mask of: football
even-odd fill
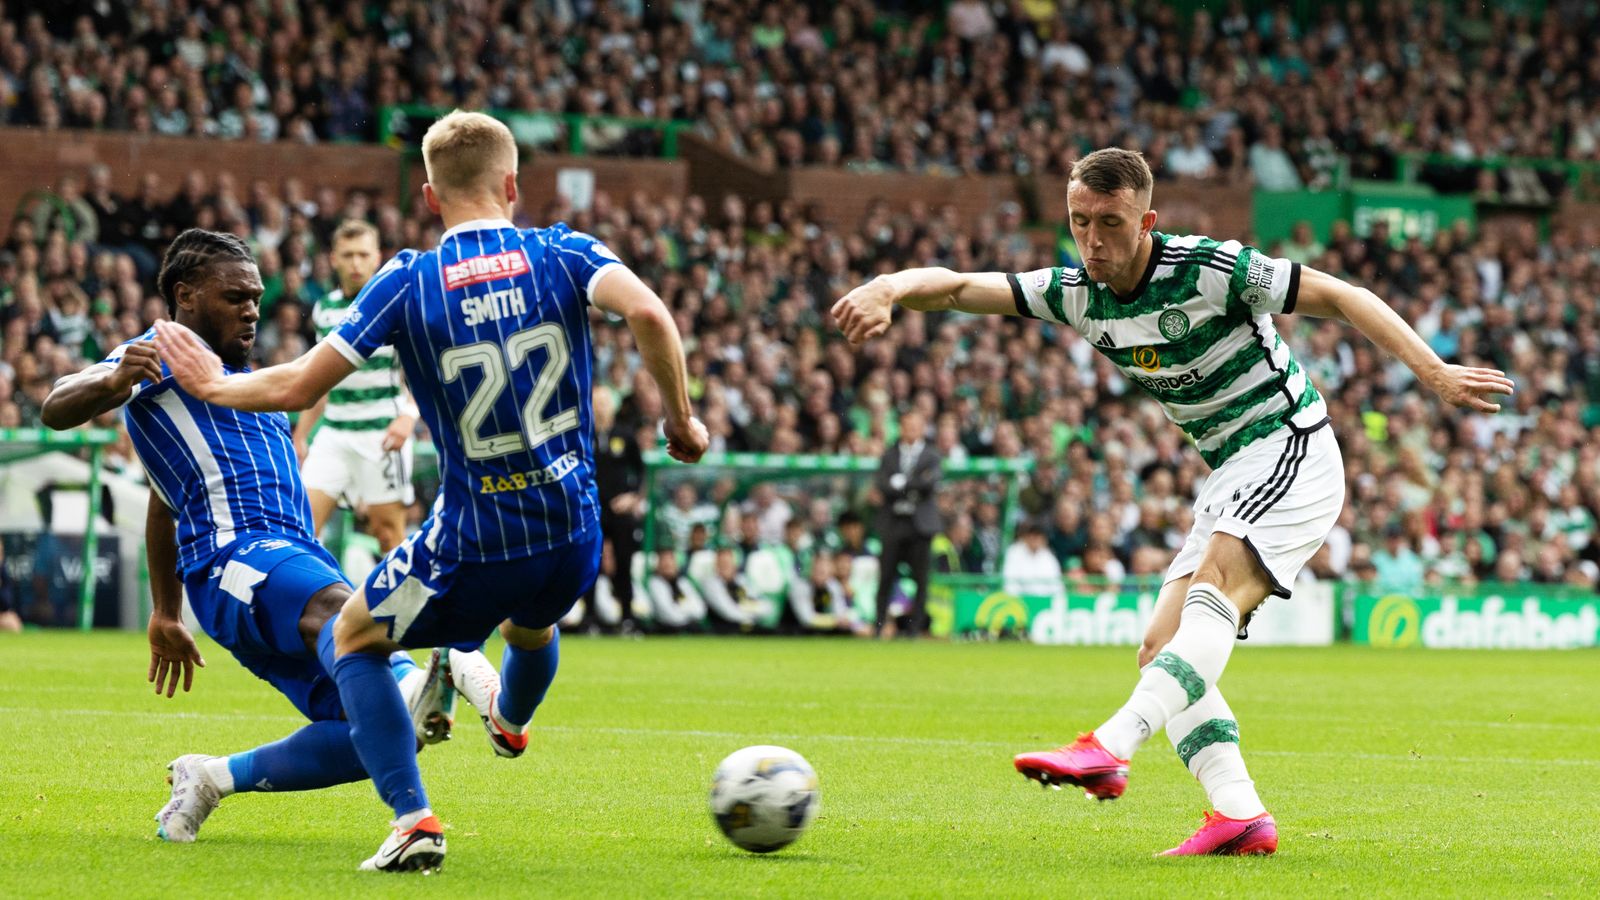
[[[796,752],[782,747],[760,745],[743,748],[726,757],[715,770],[710,796],[711,812],[719,828],[735,845],[755,853],[773,852],[791,844],[801,836],[817,815],[820,799],[817,776],[808,762]]]

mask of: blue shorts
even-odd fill
[[[466,650],[478,649],[499,624],[508,619],[518,626],[539,630],[557,623],[592,586],[598,574],[602,542],[601,530],[595,525],[569,543],[527,558],[493,563],[454,562],[437,558],[422,537],[429,529],[431,519],[388,554],[369,575],[364,586],[366,602],[375,620],[388,626],[390,639],[407,648],[450,647]]]
[[[189,603],[203,630],[228,650],[252,673],[269,682],[313,721],[343,716],[336,688],[299,633],[299,621],[310,598],[333,583],[349,585],[331,555],[320,544],[282,535],[245,535],[220,551],[205,568],[186,577],[184,584]]]

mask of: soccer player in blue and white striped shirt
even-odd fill
[[[282,741],[225,758],[188,754],[172,762],[173,798],[157,817],[163,839],[188,843],[223,796],[237,791],[314,789],[364,779],[367,775],[354,749],[338,691],[316,654],[316,639],[353,591],[330,555],[316,541],[286,417],[281,414],[244,413],[204,403],[183,390],[160,364],[152,330],[115,348],[105,360],[57,383],[43,406],[43,419],[51,428],[68,428],[118,407],[151,483],[146,533],[154,607],[148,629],[152,655],[148,678],[171,697],[180,682],[189,691],[195,665],[205,665],[180,615],[184,590],[202,627],[249,670],[281,691],[312,723]],[[221,354],[229,371],[246,372],[264,286],[248,248],[233,235],[191,229],[177,236],[167,253],[157,282],[171,313]],[[407,656],[392,661],[394,676],[420,672]]]
[[[510,221],[517,199],[517,145],[505,125],[483,114],[455,112],[434,123],[424,138],[425,198],[448,227],[437,249],[398,253],[364,288],[343,323],[329,338],[295,362],[245,375],[228,373],[195,335],[166,324],[158,330],[162,354],[180,382],[197,397],[232,408],[261,411],[307,407],[386,344],[393,344],[440,455],[442,487],[431,517],[379,565],[332,625],[337,658],[328,661],[352,721],[358,752],[396,818],[390,836],[363,868],[391,870],[432,867],[444,858],[444,832],[427,803],[411,748],[411,727],[399,694],[383,671],[387,652],[402,647],[449,647],[455,685],[477,708],[498,753],[515,757],[527,746],[526,727],[555,673],[558,646],[554,626],[597,577],[601,543],[590,402],[593,359],[588,324],[590,305],[625,319],[666,403],[668,452],[682,461],[697,461],[709,444],[705,428],[691,416],[681,339],[666,305],[596,239],[564,226],[519,230]],[[498,624],[508,644],[498,679],[476,649]]]

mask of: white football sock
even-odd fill
[[[1221,676],[1236,639],[1239,625],[1238,608],[1213,584],[1196,583],[1189,586],[1176,635],[1145,669],[1128,703],[1094,732],[1104,748],[1119,759],[1128,759],[1154,733],[1164,727],[1171,718],[1200,699]]]
[[[399,817],[393,823],[395,828],[401,831],[409,830],[433,815],[431,808],[425,807]]]
[[[1266,812],[1242,759],[1237,722],[1218,688],[1214,686],[1197,702],[1171,718],[1166,727],[1167,734],[1179,756],[1205,790],[1214,809],[1229,818],[1248,819]]]
[[[235,782],[228,764],[228,756],[219,756],[206,760],[201,764],[207,776],[223,797],[235,793]]]

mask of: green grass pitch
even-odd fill
[[[449,827],[449,861],[427,879],[355,872],[385,834],[387,812],[367,783],[317,793],[240,795],[224,801],[192,846],[157,841],[152,816],[166,799],[163,764],[183,752],[228,753],[278,738],[299,725],[291,706],[211,643],[193,694],[157,699],[146,684],[142,635],[37,633],[0,638],[3,736],[0,896],[131,897],[425,895],[432,896],[1305,896],[1594,896],[1600,893],[1600,657],[1594,653],[1434,652],[1239,647],[1225,680],[1254,776],[1281,829],[1276,858],[1159,860],[1150,855],[1183,839],[1199,822],[1205,798],[1160,736],[1136,758],[1127,796],[1099,805],[1072,791],[1042,791],[1011,770],[1012,753],[1054,745],[1097,723],[1123,699],[1134,678],[1132,650],[748,639],[565,639],[560,677],[536,720],[530,753],[517,761],[494,758],[475,720],[459,721],[455,741],[425,751],[421,767],[435,807]],[[751,856],[724,842],[705,809],[710,773],[722,756],[744,745],[772,742],[792,747],[813,762],[822,783],[822,814],[801,842],[774,856]]]

